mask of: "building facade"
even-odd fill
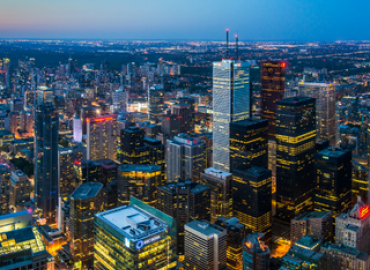
[[[9,201],[10,205],[14,207],[19,204],[22,204],[26,202],[30,201],[31,185],[30,181],[27,176],[28,175],[24,174],[21,170],[16,170],[11,172],[10,178],[9,197]]]
[[[161,122],[163,117],[164,103],[164,91],[162,86],[158,85],[154,85],[150,87],[149,86],[148,95],[148,117],[150,122],[152,123],[156,123]]]
[[[243,270],[269,270],[269,261],[271,252],[270,252],[269,248],[262,240],[264,236],[263,233],[254,232],[246,237],[243,244]]]

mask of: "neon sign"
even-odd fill
[[[369,206],[367,206],[360,209],[360,217],[363,219],[369,215],[370,213],[370,211]]]

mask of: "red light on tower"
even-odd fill
[[[180,119],[181,117],[182,116],[177,116],[177,119]]]
[[[286,63],[284,62],[282,62],[281,65],[282,68],[286,68]]]
[[[366,206],[360,209],[360,217],[363,219],[369,215],[370,213],[370,211],[369,206]]]

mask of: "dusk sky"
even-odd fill
[[[224,30],[229,27],[231,35],[238,31],[240,40],[272,40],[295,41],[370,40],[370,34],[368,13],[370,9],[370,0],[351,1],[345,0],[194,0],[46,0],[2,0],[0,7],[0,38],[80,38],[103,39],[172,39],[217,40],[224,39]]]

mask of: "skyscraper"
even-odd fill
[[[164,91],[162,86],[160,85],[154,85],[149,88],[148,93],[148,117],[150,122],[152,123],[156,123],[161,122],[163,117],[164,101]]]
[[[312,209],[312,201],[314,186],[314,178],[315,174],[314,165],[314,161],[316,134],[316,118],[315,99],[306,97],[296,97],[278,100],[276,110],[276,170],[277,192],[277,218],[282,221],[288,223],[297,215]]]
[[[352,155],[350,150],[346,150],[335,147],[329,147],[329,148],[321,151],[315,154],[316,179],[315,183],[316,189],[314,199],[314,209],[317,211],[331,211],[334,217],[343,212],[347,212],[350,206],[351,198],[352,168]]]
[[[249,62],[244,62],[229,60],[223,60],[220,62],[214,62],[213,65],[213,145],[213,160],[214,168],[229,172],[230,168],[230,156],[229,152],[230,142],[230,132],[229,123],[235,121],[247,119],[251,116],[251,104],[250,81],[250,66]]]
[[[87,159],[96,161],[102,159],[108,159],[115,160],[117,155],[117,133],[116,135],[117,126],[116,115],[106,115],[96,118],[86,119],[87,123]]]
[[[175,102],[176,103],[171,106],[171,114],[175,114],[175,115],[179,116],[179,133],[183,133],[188,134],[192,133],[194,129],[194,99],[187,97],[176,98]]]
[[[184,228],[185,224],[193,220],[197,220],[204,219],[209,220],[210,216],[209,210],[210,206],[210,189],[207,187],[190,181],[180,180],[177,182],[157,187],[157,209],[170,216],[176,220],[178,237],[177,235],[177,247],[179,255],[184,255]]]
[[[174,182],[178,179],[190,179],[194,182],[199,182],[200,178],[200,173],[203,172],[207,165],[207,151],[205,143],[187,136],[184,134],[179,134],[179,135],[170,140],[167,140],[166,145],[166,168],[167,182]]]
[[[174,270],[177,266],[176,235],[176,223],[174,219],[142,202],[134,197],[131,197],[130,206],[123,206],[97,214],[95,220],[95,240],[94,263],[94,269],[99,270],[144,269],[163,269]],[[107,252],[113,248],[115,252]]]
[[[268,246],[262,240],[265,236],[261,233],[256,232],[247,236],[244,241],[243,248],[243,270],[269,270],[269,261],[271,252]]]
[[[11,172],[10,179],[10,180],[9,203],[14,207],[19,204],[22,204],[26,202],[30,201],[31,185],[30,181],[27,176],[28,175],[24,174],[21,170],[16,170]]]
[[[36,143],[35,147],[36,153],[35,180],[36,184],[35,192],[36,207],[42,211],[44,218],[46,218],[48,224],[55,222],[56,212],[56,207],[58,203],[59,191],[58,166],[58,145],[59,113],[55,111],[51,103],[49,102],[37,106],[35,124],[35,139]]]
[[[285,73],[286,63],[281,61],[261,61],[261,107],[261,118],[267,120],[269,127],[268,129],[269,139],[275,139],[276,127],[276,105],[277,101],[284,98],[285,82]]]
[[[185,257],[184,266],[185,270],[202,269],[225,270],[227,269],[226,259],[227,239],[227,230],[217,225],[212,224],[207,221],[195,220],[185,225]]]
[[[336,139],[335,137],[336,133],[335,112],[336,107],[335,106],[336,99],[335,95],[336,91],[336,84],[332,83],[321,83],[305,82],[301,82],[298,86],[299,96],[311,97],[316,99],[316,123],[317,135],[320,139],[329,140],[331,146],[335,146]]]
[[[121,130],[120,138],[120,142],[118,151],[119,159],[122,164],[147,164],[149,161],[149,151],[148,147],[144,143],[144,131],[136,127],[129,127],[129,128]]]
[[[7,165],[3,164],[0,164],[0,215],[8,214],[9,213],[10,193],[10,169]]]
[[[148,147],[149,153],[149,159],[148,163],[151,164],[160,166],[162,173],[162,179],[164,185],[165,175],[165,160],[164,156],[165,156],[164,150],[164,146],[161,142],[160,140],[152,138],[145,137],[144,140],[145,145]]]
[[[232,122],[230,124],[230,171],[232,172],[240,166],[244,167],[248,165],[252,165],[267,168],[268,166],[268,121],[258,119],[248,118],[248,119]]]

